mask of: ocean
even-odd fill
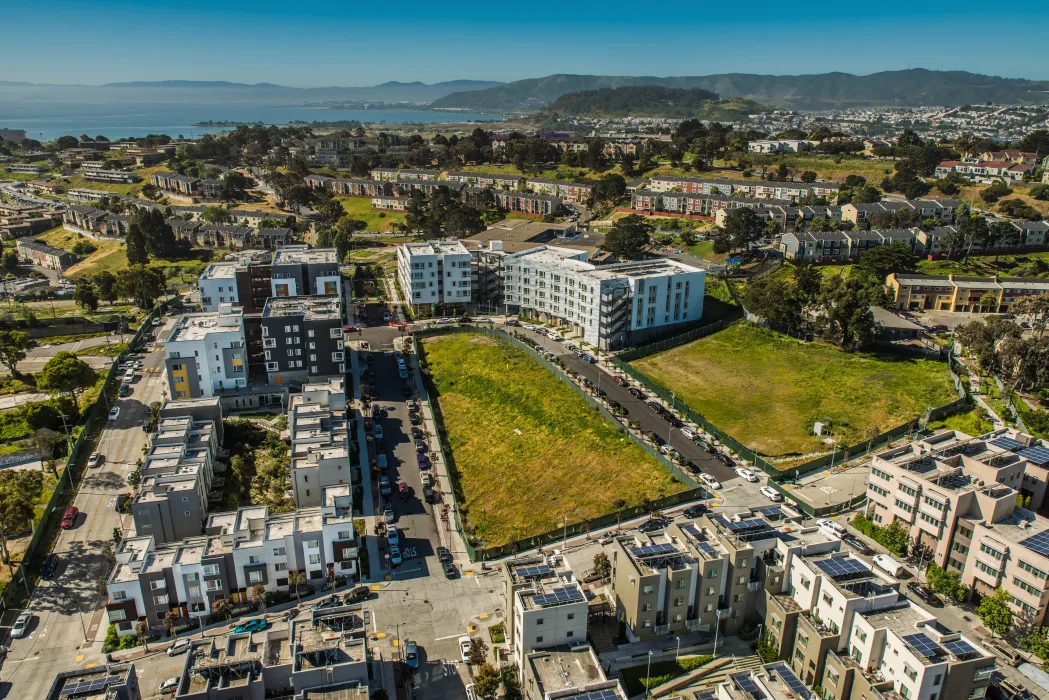
[[[400,109],[323,109],[282,105],[269,105],[238,103],[112,103],[102,104],[9,100],[0,102],[0,128],[25,129],[29,138],[46,141],[65,135],[79,137],[82,133],[93,137],[101,135],[113,140],[125,137],[142,137],[152,134],[165,134],[173,138],[180,136],[195,138],[206,133],[228,130],[232,127],[206,126],[191,126],[196,123],[208,121],[262,122],[268,124],[283,124],[292,121],[358,121],[377,124],[436,123],[474,121],[501,121],[501,116],[466,113]]]

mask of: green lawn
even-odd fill
[[[714,658],[710,655],[699,655],[695,656],[684,656],[677,660],[658,661],[650,665],[646,664],[624,668],[621,671],[627,696],[631,697],[641,694],[648,688],[654,688],[710,662]]]
[[[860,353],[849,354],[825,343],[804,343],[742,321],[714,335],[635,361],[633,365],[676,395],[722,430],[755,451],[772,456],[809,453],[828,447],[810,433],[814,421],[830,422],[840,444],[853,444],[862,440],[870,429],[879,433],[918,416],[929,407],[943,405],[956,399],[945,363]]]
[[[1020,255],[1000,255],[996,260],[995,256],[970,256],[968,260],[923,260],[918,263],[918,270],[926,274],[937,275],[991,276],[998,274],[1005,277],[1014,276],[1044,276],[1049,274],[1049,252],[1033,252]]]
[[[978,436],[990,432],[993,428],[993,423],[989,418],[985,409],[975,405],[971,410],[950,416],[941,421],[932,422],[927,426],[931,430],[951,429],[960,431],[971,436]]]
[[[423,340],[450,446],[460,477],[466,526],[475,539],[496,546],[558,528],[566,516],[571,524],[614,511],[613,503],[621,498],[629,505],[683,491],[685,486],[599,414],[585,400],[524,352],[493,338],[477,334],[453,334]]]
[[[345,213],[354,219],[365,221],[367,225],[367,230],[385,232],[390,230],[393,223],[403,224],[405,217],[404,213],[372,209],[370,198],[356,197],[339,198]]]

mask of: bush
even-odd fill
[[[109,625],[102,648],[103,653],[108,653],[117,650],[120,646],[120,639],[115,625]]]
[[[120,638],[119,649],[124,650],[133,648],[139,645],[139,639],[137,635],[131,634]]]

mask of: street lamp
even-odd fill
[[[675,656],[675,661],[678,661],[679,657],[680,649],[680,644],[681,640],[679,635],[676,638],[677,642]]]
[[[651,697],[650,682],[650,670],[652,657],[654,653],[651,649],[648,653],[648,658],[646,674],[645,691],[646,689],[646,697]]]
[[[716,609],[715,614],[716,618],[715,629],[715,637],[712,658],[716,658],[717,654],[718,632],[719,634],[720,622],[724,616],[721,609]]]

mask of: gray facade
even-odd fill
[[[267,302],[262,318],[262,337],[267,373],[271,384],[303,383],[314,378],[345,374],[345,354],[343,349],[341,304],[337,296],[279,298],[271,297]]]

